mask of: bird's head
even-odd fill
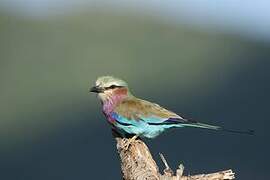
[[[127,96],[131,93],[129,93],[128,85],[125,81],[115,77],[111,76],[102,76],[97,79],[96,82],[95,86],[90,89],[90,92],[98,93],[98,96],[103,102],[109,99],[114,96]]]

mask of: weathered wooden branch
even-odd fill
[[[167,163],[163,155],[160,154],[162,160],[166,167],[163,172],[163,174],[160,173],[158,167],[156,163],[153,159],[151,154],[148,148],[145,143],[141,140],[137,140],[130,142],[128,138],[115,137],[117,144],[117,149],[120,157],[121,163],[121,167],[124,180],[229,180],[234,179],[234,174],[232,170],[220,171],[215,173],[194,175],[188,176],[183,176],[184,166],[180,164],[178,169],[177,169],[175,175]]]

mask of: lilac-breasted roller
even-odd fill
[[[206,129],[227,131],[231,132],[249,134],[253,134],[253,131],[237,131],[225,129],[219,126],[215,126],[202,123],[192,120],[186,119],[173,112],[162,107],[157,104],[138,98],[131,94],[127,83],[121,79],[110,76],[102,76],[97,79],[95,86],[90,89],[91,93],[92,92],[98,93],[98,96],[101,100],[102,106],[102,110],[108,121],[119,133],[124,134],[136,135],[137,136],[149,138],[153,138],[157,136],[166,130],[172,128],[178,128],[189,127],[202,128]]]

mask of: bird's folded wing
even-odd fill
[[[127,99],[120,103],[115,109],[113,113],[114,119],[115,119],[120,123],[126,124],[130,124],[131,125],[136,123],[139,121],[144,121],[148,123],[149,124],[166,124],[185,123],[189,123],[184,119],[178,115],[156,104],[143,100],[135,98],[131,98],[133,99]]]

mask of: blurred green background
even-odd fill
[[[270,135],[267,129],[270,124],[267,116],[269,111],[270,43],[231,33],[204,29],[185,24],[177,23],[153,16],[114,10],[92,10],[78,11],[64,15],[36,18],[4,12],[0,13],[0,172],[0,179],[10,180],[85,179],[120,179],[120,168],[114,142],[109,127],[101,113],[100,105],[94,94],[88,94],[89,87],[93,85],[97,77],[103,75],[113,75],[127,80],[134,94],[142,98],[156,102],[186,117],[235,129],[255,129],[256,136],[247,136],[193,129],[173,130],[151,141],[146,140],[154,156],[159,163],[158,152],[163,152],[174,169],[180,162],[186,165],[186,174],[203,173],[232,168],[239,179],[269,179],[268,168],[270,146],[268,142]]]

